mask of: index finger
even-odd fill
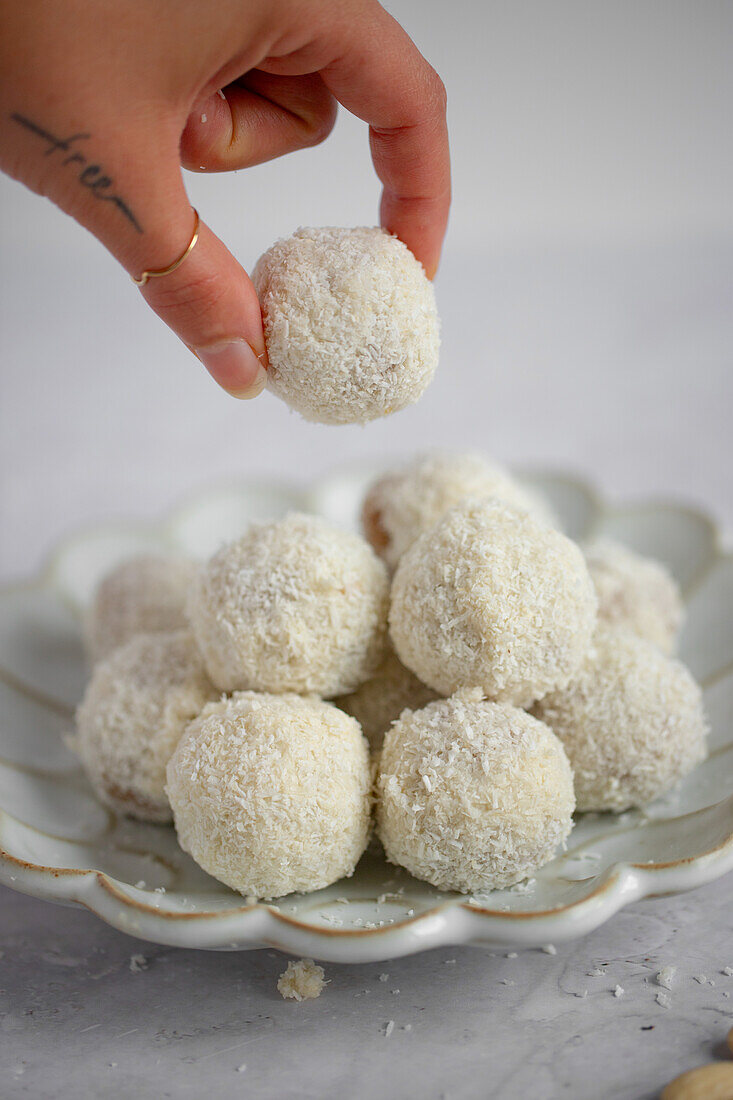
[[[383,187],[380,214],[382,225],[402,239],[421,261],[431,279],[436,272],[447,225],[451,197],[449,148],[446,113],[446,92],[441,80],[397,21],[378,4],[372,4],[359,21],[351,21],[341,42],[340,56],[321,71],[323,81],[339,102],[348,110],[369,124],[372,160]]]

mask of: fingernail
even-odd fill
[[[250,399],[259,395],[265,387],[267,376],[263,363],[265,356],[259,357],[248,343],[241,338],[207,347],[191,349],[206,368],[217,383],[231,395],[239,399]]]

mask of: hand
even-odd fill
[[[123,5],[115,0],[0,0],[0,167],[38,193],[46,196],[98,237],[131,275],[167,266],[181,254],[192,236],[193,218],[180,167],[211,172],[244,168],[320,142],[332,131],[337,102],[368,123],[373,165],[383,184],[381,223],[408,244],[432,278],[437,267],[451,199],[444,86],[399,25],[373,0],[127,0]],[[202,222],[197,245],[175,273],[148,282],[141,292],[150,306],[198,356],[218,383],[234,396],[252,397],[264,387],[266,358],[259,302],[248,276],[222,242]]]

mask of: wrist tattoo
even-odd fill
[[[46,146],[44,155],[49,157],[59,153],[62,167],[73,167],[79,184],[89,191],[94,198],[100,201],[112,203],[135,229],[139,234],[145,231],[128,205],[120,195],[113,190],[114,179],[105,173],[101,165],[92,162],[79,148],[79,144],[90,139],[92,135],[84,132],[74,133],[65,138],[59,137],[32,120],[18,113],[11,113],[10,119],[41,140]]]

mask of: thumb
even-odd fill
[[[140,290],[149,305],[195,354],[218,384],[234,397],[251,398],[261,393],[266,381],[266,355],[260,305],[253,285],[247,274],[220,240],[201,221],[196,243],[178,268],[164,275],[150,278]],[[141,259],[142,269],[130,273],[138,278],[144,270],[160,270],[172,264],[184,253],[192,238],[196,216],[185,198],[181,183],[182,201],[176,203],[175,215],[170,208],[162,210],[153,251]]]

